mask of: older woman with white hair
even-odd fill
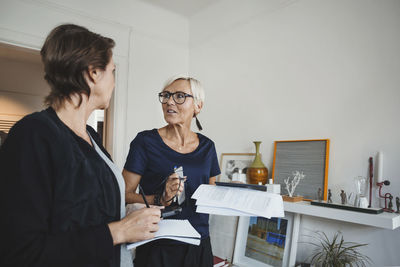
[[[167,239],[154,241],[139,247],[136,254],[135,267],[148,266],[213,266],[213,260],[209,235],[208,215],[196,213],[195,202],[190,197],[201,184],[214,184],[216,177],[220,172],[214,144],[208,137],[190,130],[193,117],[196,121],[197,127],[201,130],[202,128],[197,117],[203,107],[204,99],[204,90],[199,81],[193,78],[178,76],[168,81],[158,96],[161,103],[165,121],[167,125],[159,129],[154,129],[140,132],[130,144],[130,149],[123,172],[126,184],[126,203],[144,202],[142,196],[135,193],[139,183],[145,193],[148,203],[166,206],[179,205],[183,211],[171,219],[188,219],[192,225],[201,235],[201,244],[197,246]],[[185,179],[180,179],[174,171],[179,166],[183,167]],[[176,201],[177,196],[185,201]]]

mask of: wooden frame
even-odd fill
[[[317,199],[317,192],[320,187],[324,193],[322,197],[325,201],[327,198],[328,175],[329,155],[329,151],[330,139],[313,139],[311,140],[295,140],[275,141],[274,146],[274,157],[273,162],[272,177],[275,183],[281,184],[281,192],[286,192],[284,180],[294,171],[303,171],[306,176],[298,185],[294,193],[297,195],[302,195],[306,201],[307,200]]]
[[[240,267],[243,266],[266,267],[273,266],[289,266],[290,257],[291,257],[293,226],[293,214],[288,212],[284,218],[274,218],[268,219],[260,217],[247,217],[241,216],[239,220],[237,231],[234,254],[233,260],[233,264]],[[249,226],[251,221],[253,225],[259,225],[256,230],[251,226]],[[282,234],[277,234],[276,232],[280,232]],[[261,222],[258,221],[260,218]]]
[[[241,169],[249,167],[253,161],[255,156],[255,153],[222,153],[220,159],[220,164],[221,174],[217,177],[217,181],[222,182],[231,182],[233,177],[229,177],[233,171],[235,167]],[[232,166],[227,166],[228,161],[234,161]]]

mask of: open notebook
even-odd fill
[[[127,249],[132,249],[157,239],[171,239],[191,244],[195,245],[199,245],[201,237],[199,233],[195,230],[188,220],[164,219],[159,222],[159,230],[155,233],[155,237],[151,239],[137,242],[133,243],[127,244]]]

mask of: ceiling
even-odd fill
[[[188,18],[194,15],[199,12],[203,9],[219,1],[220,0],[140,0],[145,2],[168,10],[172,12],[177,13]]]

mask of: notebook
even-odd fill
[[[164,219],[159,222],[159,230],[155,233],[155,237],[151,239],[132,243],[127,244],[127,249],[132,249],[152,241],[159,239],[171,239],[191,244],[195,245],[199,245],[201,237],[199,233],[195,230],[188,220]]]

